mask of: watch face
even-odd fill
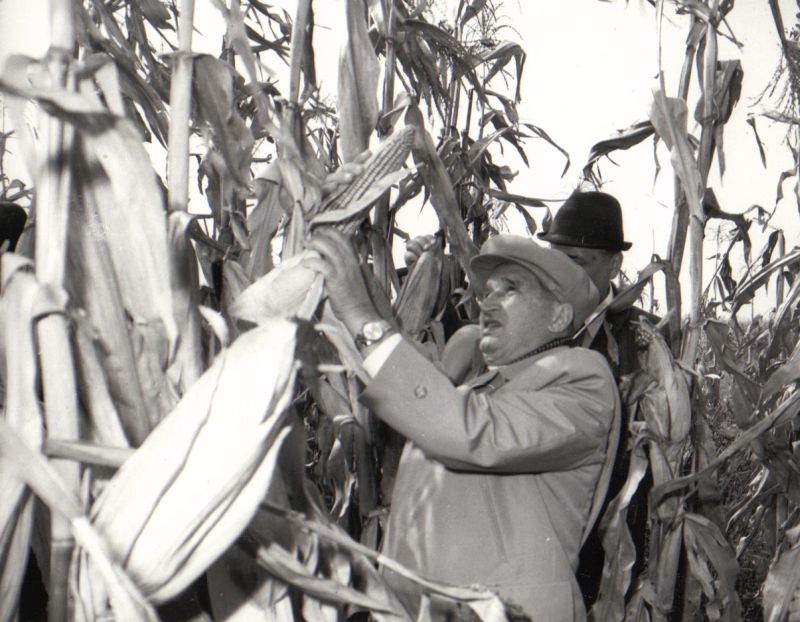
[[[386,326],[384,322],[376,321],[367,323],[363,326],[362,333],[364,338],[369,341],[373,341],[381,338],[386,331]]]

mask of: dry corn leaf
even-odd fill
[[[611,138],[603,140],[593,145],[590,150],[590,154],[586,163],[583,169],[583,176],[587,179],[598,179],[600,174],[595,172],[594,167],[599,159],[617,150],[626,150],[638,144],[655,133],[653,125],[650,121],[640,121],[623,130],[619,130],[616,135]]]
[[[175,358],[168,369],[173,384],[183,393],[199,378],[203,371],[202,334],[198,308],[200,300],[197,260],[188,232],[188,228],[194,218],[184,211],[175,211],[168,216],[168,228],[170,247],[170,265],[172,296],[172,304],[179,337]]]
[[[353,540],[345,533],[332,525],[309,519],[299,514],[265,502],[262,507],[270,512],[276,519],[283,519],[303,530],[315,533],[328,542],[336,545],[351,554],[354,560],[360,560],[359,567],[364,568],[363,564],[369,560],[399,575],[413,584],[423,593],[433,594],[444,599],[463,602],[478,615],[483,622],[506,622],[508,618],[505,607],[499,597],[492,591],[478,587],[459,587],[428,580],[397,562]],[[377,582],[372,589],[386,591],[385,585],[378,575],[374,573],[373,577]],[[387,592],[387,597],[395,597]]]
[[[477,254],[478,250],[467,232],[453,188],[453,182],[435,147],[432,139],[426,128],[421,111],[416,105],[410,105],[406,113],[406,123],[417,128],[416,140],[412,152],[415,161],[430,193],[430,200],[437,214],[441,227],[445,232],[454,254],[465,273],[469,275],[469,263],[472,257]]]
[[[248,213],[247,224],[250,233],[249,244],[251,249],[243,254],[242,260],[245,270],[251,281],[259,278],[274,268],[271,243],[277,232],[284,215],[284,209],[280,199],[281,187],[280,171],[276,162],[272,162],[264,173],[255,179],[254,183],[257,199],[256,206]]]
[[[250,167],[254,142],[252,134],[238,111],[234,101],[234,81],[237,76],[231,64],[206,54],[197,54],[194,59],[192,78],[194,98],[202,120],[206,121],[212,128],[214,143],[224,158],[225,166],[231,178],[238,185],[244,188],[248,187],[250,180]]]
[[[27,484],[48,507],[51,512],[56,512],[68,520],[71,529],[77,543],[86,550],[104,585],[96,587],[105,591],[110,599],[112,609],[117,619],[122,620],[154,622],[158,619],[153,609],[122,570],[111,559],[105,542],[82,513],[78,499],[67,488],[56,471],[41,454],[31,449],[12,428],[0,420],[0,453],[3,457],[3,472],[11,472]]]
[[[92,439],[103,445],[119,447],[128,447],[129,443],[121,423],[116,406],[110,392],[98,350],[98,336],[85,314],[81,312],[75,314],[75,345],[77,376],[79,387],[90,423],[90,435]]]
[[[787,619],[788,612],[793,599],[797,600],[800,587],[800,542],[798,542],[798,528],[796,527],[787,533],[787,540],[788,548],[784,548],[772,563],[763,587],[763,612],[765,622],[782,622]]]
[[[93,172],[98,165],[105,172],[113,196],[97,202],[95,208],[103,227],[99,233],[106,237],[125,307],[135,323],[149,323],[160,319],[173,349],[177,335],[173,313],[170,285],[166,219],[163,196],[148,156],[135,129],[125,120],[119,119],[106,131],[82,134],[82,141],[86,150],[87,164]]]
[[[393,613],[399,616],[400,610],[393,609],[390,604],[362,593],[348,586],[346,581],[341,583],[337,577],[329,578],[321,577],[277,544],[271,543],[259,547],[256,558],[259,564],[274,576],[287,583],[301,589],[306,597],[311,596],[317,599],[342,605],[353,605],[377,612]]]
[[[690,475],[672,479],[654,487],[650,496],[652,503],[657,505],[663,497],[684,488],[698,479],[705,476],[743,449],[747,448],[762,435],[773,428],[791,421],[800,411],[800,392],[795,392],[777,406],[770,412],[744,431],[732,442],[712,461],[704,468]]]
[[[232,259],[222,259],[222,306],[223,310],[230,314],[237,298],[248,288],[253,284],[252,280],[246,274],[240,263]]]
[[[793,266],[800,262],[800,249],[796,249],[779,258],[774,260],[757,272],[740,281],[732,297],[731,315],[734,316],[740,307],[750,301],[758,289],[768,284],[769,280],[774,273]]]
[[[240,336],[231,347],[219,354],[214,362],[108,484],[92,508],[93,522],[145,594],[155,602],[163,602],[182,590],[201,573],[232,543],[250,520],[272,478],[281,442],[285,437],[285,410],[292,396],[294,373],[295,324],[276,318]]]
[[[34,334],[36,304],[41,294],[41,288],[31,271],[32,265],[28,260],[6,252],[2,257],[2,297],[0,301],[0,315],[4,332],[5,358],[3,385],[5,392],[2,419],[19,434],[20,439],[33,449],[41,447],[43,435],[43,418],[38,399],[36,349]],[[0,562],[0,620],[6,622],[16,619],[18,601],[28,557],[33,519],[33,498],[25,485],[0,457]]]
[[[740,600],[736,592],[736,584],[738,569],[735,553],[717,525],[699,514],[687,513],[684,517],[684,534],[689,570],[700,583],[705,597],[705,610],[708,621],[723,620],[727,622],[740,621],[742,613]]]
[[[660,89],[653,89],[654,100],[650,113],[650,119],[658,136],[664,141],[670,151],[670,157],[674,171],[680,180],[685,193],[692,217],[697,218],[704,222],[705,218],[703,214],[702,199],[704,187],[693,151],[688,139],[687,120],[688,111],[685,100],[677,98],[668,98]]]
[[[626,481],[618,494],[611,502],[602,518],[600,527],[605,558],[598,599],[591,610],[589,619],[598,622],[620,622],[624,619],[625,605],[625,596],[630,585],[631,574],[636,558],[636,551],[630,531],[627,524],[627,511],[631,501],[647,471],[647,458],[641,444],[637,443],[632,450]]]
[[[345,0],[347,35],[339,60],[337,109],[339,113],[339,128],[342,158],[344,162],[349,162],[368,147],[370,137],[377,124],[379,111],[377,96],[378,92],[378,77],[380,69],[377,57],[368,33],[364,0]]]
[[[77,160],[74,184],[78,198],[71,206],[72,226],[69,231],[68,250],[67,288],[73,301],[86,310],[99,341],[98,349],[102,366],[108,378],[109,389],[128,440],[135,445],[140,444],[151,430],[150,412],[156,413],[156,403],[148,400],[141,381],[119,284],[110,256],[109,241],[104,234],[104,227],[96,212],[97,202],[114,199],[107,178],[99,172],[91,178],[83,160]]]

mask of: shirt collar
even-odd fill
[[[552,352],[556,352],[569,346],[563,345],[537,354],[509,365],[504,365],[489,367],[489,371],[499,372],[506,380],[511,380],[528,368],[536,361],[540,360],[543,356]]]

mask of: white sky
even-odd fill
[[[563,156],[539,140],[526,144],[531,167],[526,170],[507,148],[508,161],[520,172],[508,189],[512,192],[543,198],[565,199],[577,183],[591,145],[647,116],[658,69],[655,10],[643,0],[558,0],[505,0],[502,37],[521,42],[527,53],[522,85],[521,119],[542,127],[571,155],[572,167],[562,179]],[[725,131],[726,175],[721,185],[715,168],[710,181],[724,210],[741,213],[755,203],[772,210],[779,172],[792,166],[791,154],[783,142],[785,127],[760,117],[757,126],[766,146],[768,168],[762,167],[751,128],[744,122],[748,114],[760,112],[752,100],[767,84],[779,60],[780,51],[768,4],[759,0],[739,0],[731,12],[730,26],[744,46],[742,50],[720,38],[720,59],[740,58],[745,73],[742,97]],[[656,185],[651,139],[626,152],[615,153],[616,166],[606,160],[600,165],[606,185],[602,189],[617,196],[623,205],[627,239],[635,244],[626,254],[624,268],[631,275],[648,263],[651,253],[666,254],[672,215],[672,173],[667,152],[660,148],[661,175]],[[47,0],[0,0],[0,62],[7,53],[43,54],[47,46]],[[335,92],[336,61],[342,30],[343,0],[316,0],[315,7],[318,75],[331,94]],[[684,52],[689,17],[672,17],[664,22],[662,51],[668,95],[674,96]],[[196,0],[196,25],[205,35],[195,37],[195,49],[217,54],[222,23],[210,0]],[[798,217],[791,180],[784,185],[787,196],[779,206],[774,223],[786,228],[788,249],[797,243]],[[436,229],[435,220],[406,209],[399,225],[415,234]],[[792,0],[781,0],[786,26],[793,24],[796,7]],[[763,238],[754,226],[751,231],[756,252]],[[515,218],[508,223],[514,231],[522,232],[522,221]],[[716,222],[707,227],[707,238],[714,240]],[[706,246],[706,257],[714,254],[716,246],[711,240]],[[286,0],[278,3],[293,13],[294,1]],[[697,91],[690,93],[690,113],[696,101]],[[542,210],[532,210],[538,221]],[[714,268],[710,261],[706,275]]]

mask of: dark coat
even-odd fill
[[[621,310],[609,310],[600,329],[589,347],[602,355],[608,361],[617,384],[623,377],[641,370],[640,355],[642,349],[636,342],[636,323],[644,317],[655,325],[659,318],[641,309],[632,306]],[[577,578],[588,610],[597,598],[604,560],[604,553],[598,528],[599,518],[581,550]],[[653,483],[648,472],[628,506],[627,521],[637,553],[637,560],[632,573],[632,582],[643,568],[647,531],[647,495]],[[600,517],[604,514],[610,501],[616,497],[626,481],[630,460],[630,437],[628,412],[623,401],[622,408],[621,436],[605,502]]]

